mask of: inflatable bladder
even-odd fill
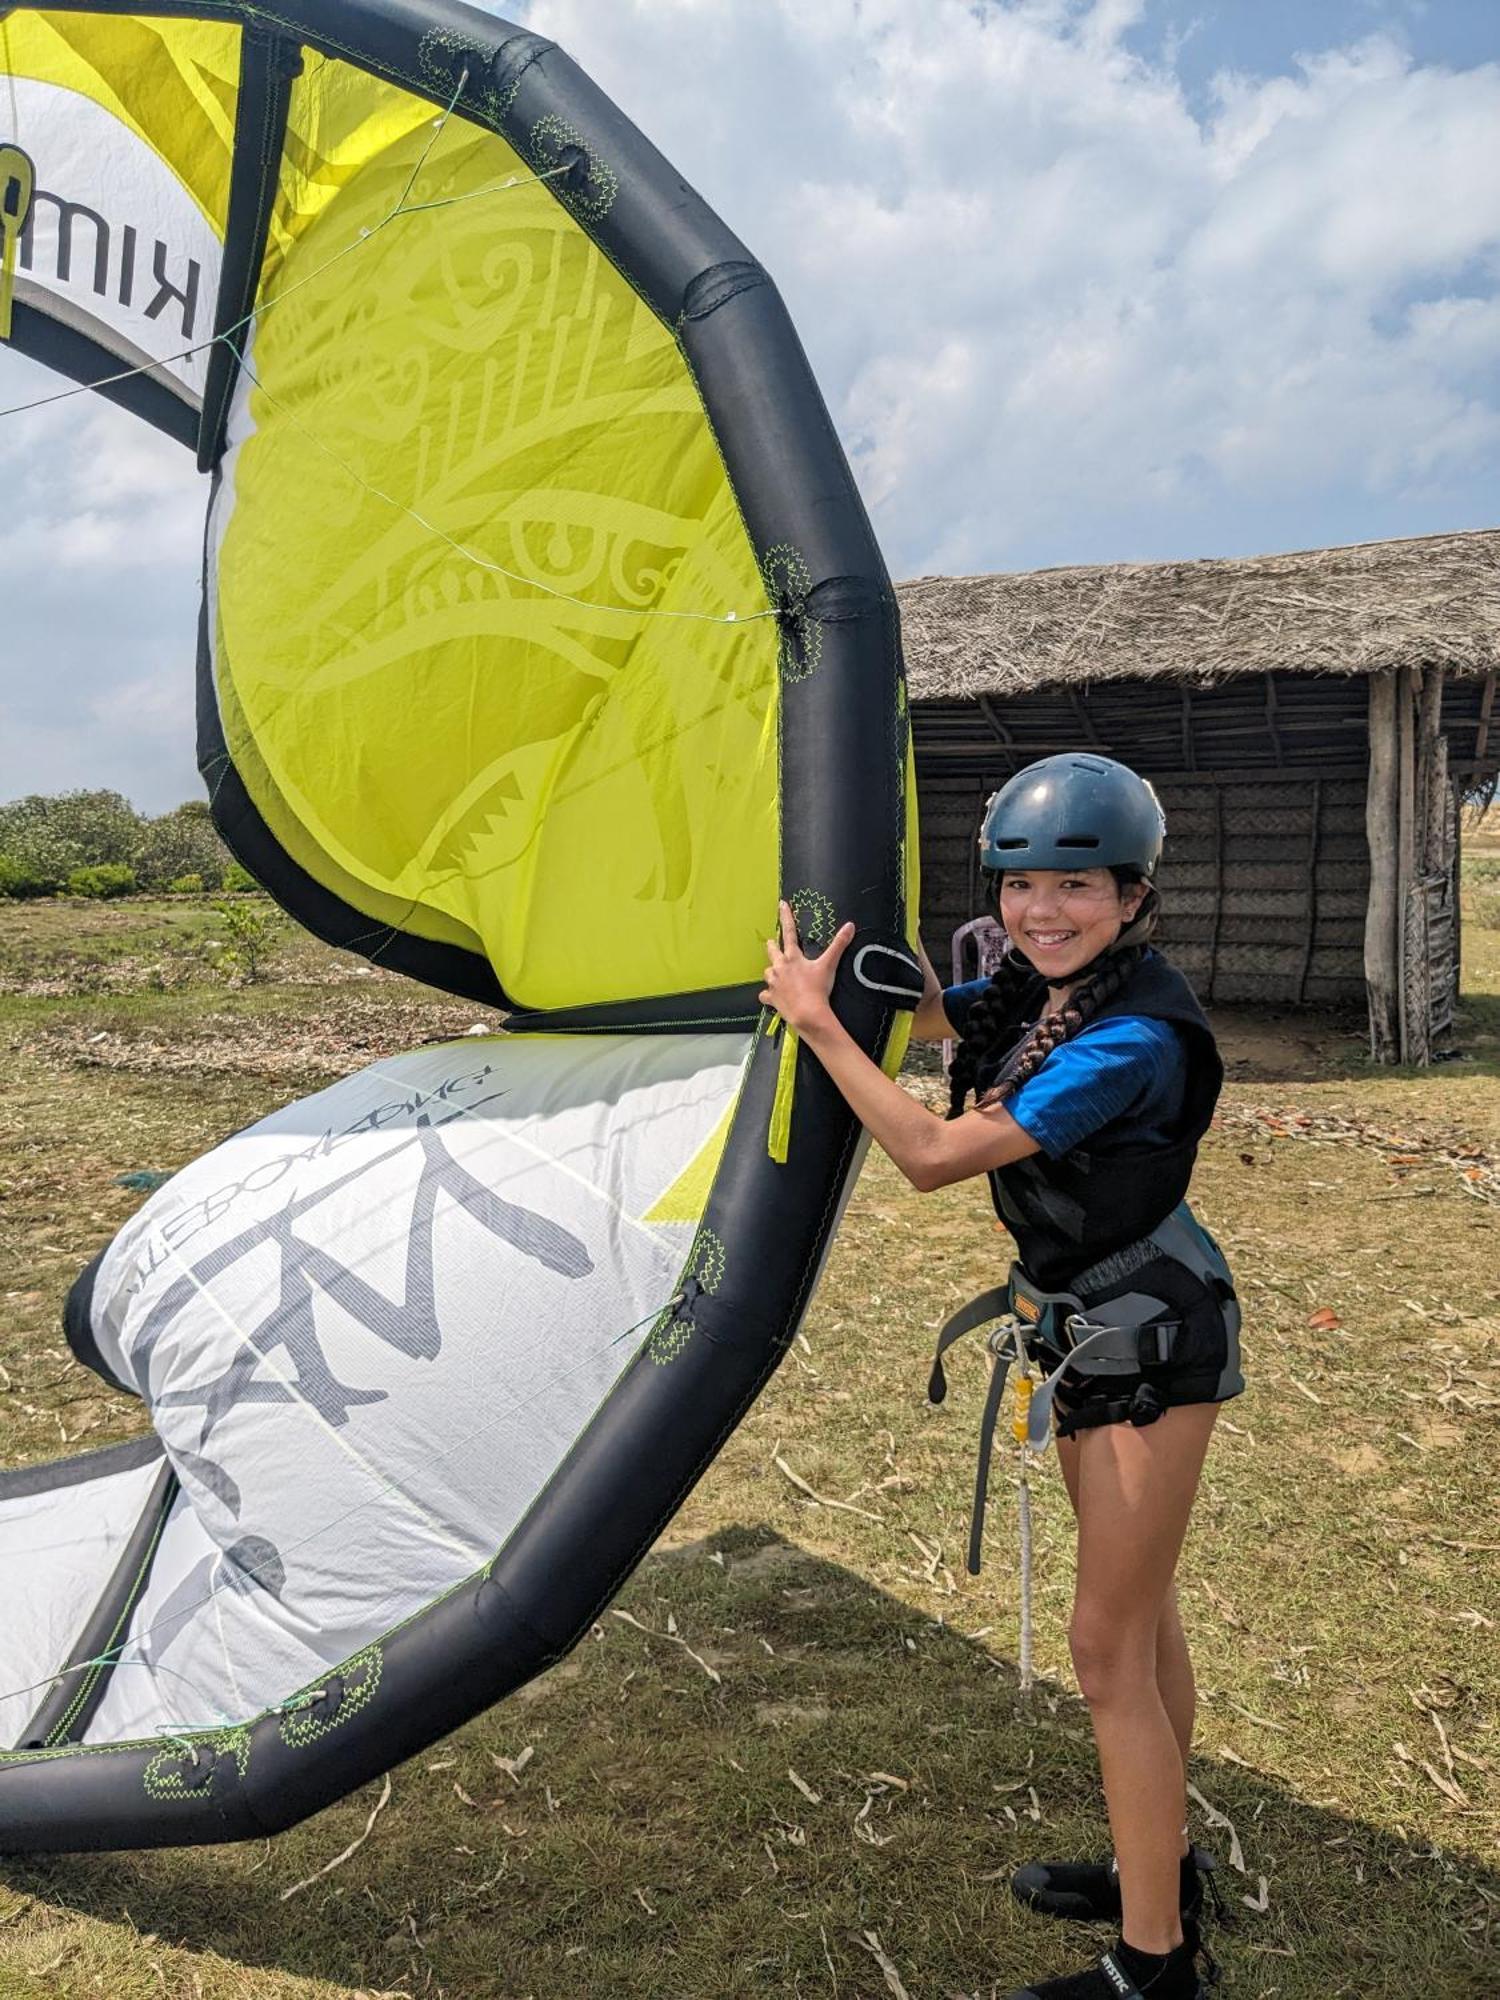
[[[243,863],[310,931],[382,965],[504,1011],[504,1028],[389,1058],[240,1132],[162,1186],[77,1282],[66,1322],[77,1355],[142,1403],[150,1434],[78,1459],[0,1472],[0,1851],[210,1841],[276,1831],[416,1751],[561,1656],[620,1585],[735,1426],[796,1333],[858,1165],[862,1135],[820,1069],[762,1018],[754,997],[781,895],[813,948],[855,920],[834,1003],[860,1045],[893,1070],[920,982],[912,956],[916,858],[909,739],[893,593],[794,332],[762,267],[555,46],[484,14],[421,0],[235,6],[151,15],[73,5],[0,9],[0,210],[10,216],[0,334],[184,442],[210,477],[198,674],[199,757],[217,825]]]

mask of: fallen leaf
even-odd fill
[[[855,1941],[872,1956],[883,1975],[888,1990],[895,2000],[909,2000],[909,1996],[896,1966],[884,1950],[878,1932],[867,1931],[861,1934],[855,1934]]]

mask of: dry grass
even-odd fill
[[[1038,1474],[1037,1696],[1029,1714],[1016,1694],[1013,1517],[1006,1477],[996,1479],[984,1578],[961,1567],[982,1358],[960,1352],[943,1409],[924,1403],[929,1340],[947,1309],[994,1278],[1005,1249],[972,1187],[919,1198],[877,1157],[862,1178],[801,1343],[617,1606],[552,1674],[394,1775],[388,1805],[378,1784],[272,1845],[0,1866],[0,1994],[7,2000],[299,2000],[429,1994],[460,2000],[575,2000],[575,1996],[989,1996],[1078,1961],[1082,1938],[1020,1912],[1004,1879],[1022,1859],[1106,1848],[1088,1729],[1067,1662],[1070,1524],[1054,1464]],[[1415,1077],[1366,1071],[1357,1040],[1308,1020],[1224,1019],[1233,1080],[1197,1177],[1197,1200],[1245,1285],[1249,1391],[1221,1420],[1181,1570],[1203,1704],[1194,1786],[1232,1826],[1245,1869],[1227,1884],[1241,1920],[1219,1942],[1236,2000],[1477,2000],[1492,1993],[1500,1880],[1496,1418],[1500,1408],[1500,1210],[1463,1171],[1500,1142],[1500,934],[1470,925],[1469,1061]],[[9,1087],[0,1118],[4,1320],[0,1343],[0,1459],[12,1462],[127,1433],[138,1415],[64,1358],[56,1307],[75,1269],[139,1199],[115,1175],[181,1162],[275,1101],[470,1014],[393,981],[328,991],[311,946],[294,985],[0,999]],[[1227,1856],[1231,1839],[1196,1807],[1194,1833]]]
[[[913,701],[1016,694],[1048,684],[1090,681],[1184,679],[1199,685],[1263,670],[1346,674],[1438,665],[1458,675],[1492,673],[1500,664],[1500,531],[1491,530],[1236,559],[1065,567],[1021,574],[917,579],[900,586],[901,616]]]

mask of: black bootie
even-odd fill
[[[1008,1996],[1008,2000],[1208,2000],[1208,1988],[1198,1974],[1195,1963],[1200,1955],[1207,1961],[1209,1982],[1217,1984],[1218,1968],[1196,1936],[1196,1926],[1190,1926],[1183,1943],[1164,1956],[1137,1952],[1120,1940],[1091,1966],[1077,1973],[1035,1983]]]
[[[1108,1862],[1033,1862],[1021,1868],[1011,1878],[1012,1893],[1025,1905],[1038,1913],[1066,1919],[1119,1923],[1123,1912],[1116,1860],[1112,1856]],[[1218,1864],[1210,1854],[1195,1845],[1181,1861],[1181,1910],[1184,1922],[1200,1923],[1204,1904],[1204,1882],[1208,1883],[1217,1913],[1223,1910],[1213,1873]]]

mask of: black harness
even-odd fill
[[[943,1355],[964,1335],[988,1326],[992,1373],[981,1422],[967,1567],[979,1575],[984,1513],[994,1435],[1010,1366],[1023,1358],[1039,1367],[1044,1382],[1029,1400],[1029,1449],[1045,1450],[1055,1401],[1058,1437],[1120,1421],[1141,1428],[1157,1420],[1174,1401],[1207,1399],[1218,1382],[1218,1369],[1195,1371],[1195,1363],[1239,1327],[1239,1308],[1228,1267],[1212,1238],[1179,1209],[1146,1238],[1082,1274],[1074,1290],[1049,1292],[1035,1285],[1018,1262],[1005,1283],[972,1299],[951,1316],[939,1333],[927,1394],[935,1405],[947,1397]]]
[[[1109,1423],[1151,1424],[1175,1401],[1211,1400],[1218,1385],[1227,1336],[1238,1332],[1239,1312],[1231,1276],[1219,1248],[1182,1207],[1200,1139],[1210,1122],[1224,1074],[1211,1031],[1185,978],[1154,952],[1140,962],[1125,987],[1093,1017],[1142,1016],[1172,1022],[1187,1046],[1187,1089],[1178,1128],[1165,1142],[1106,1150],[1089,1141],[1059,1161],[1038,1154],[990,1173],[993,1202],[1021,1252],[1005,1283],[971,1300],[950,1318],[940,1333],[928,1392],[934,1403],[947,1395],[942,1356],[964,1334],[989,1326],[993,1369],[982,1422],[967,1567],[979,1574],[983,1519],[994,1433],[1009,1367],[1023,1357],[1040,1367],[1045,1382],[1030,1400],[1030,1448],[1041,1451],[1048,1441],[1054,1401],[1059,1437]],[[986,1071],[1003,1067],[1008,1050],[988,1059]],[[1012,1050],[1030,1023],[1018,1021]]]

